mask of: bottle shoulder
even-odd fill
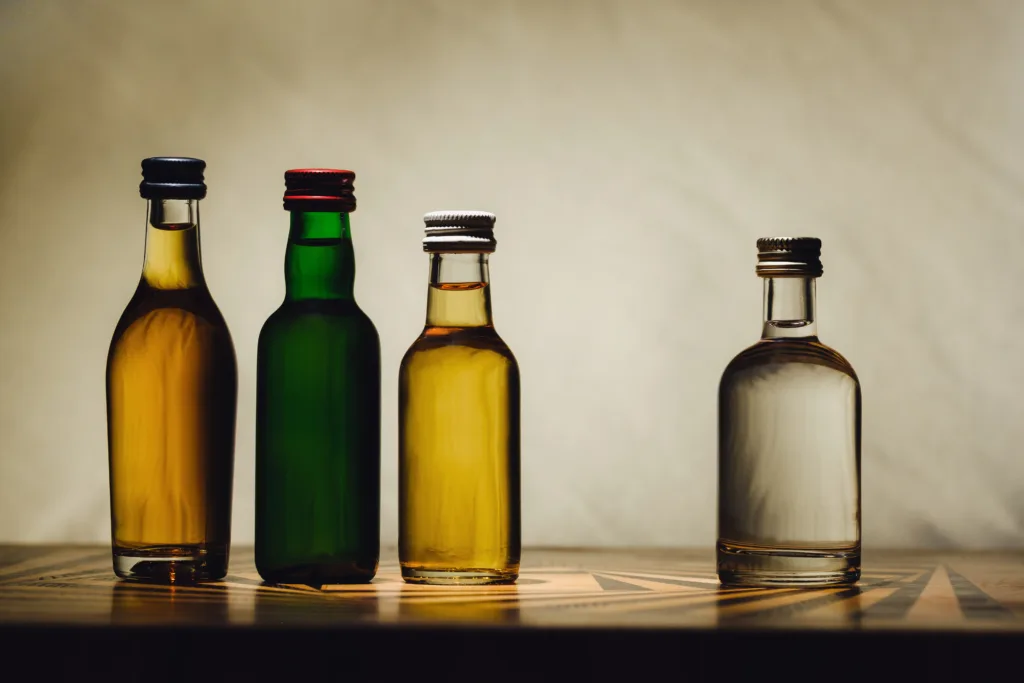
[[[427,326],[406,352],[402,361],[403,367],[419,360],[443,356],[452,356],[456,355],[471,356],[482,360],[489,357],[518,371],[518,363],[510,348],[492,327],[445,328]]]
[[[259,337],[261,344],[278,339],[284,340],[307,335],[336,335],[347,338],[358,338],[369,341],[379,348],[379,335],[375,326],[370,318],[352,302],[342,302],[327,300],[310,300],[301,302],[286,301],[267,318],[261,329]]]
[[[286,327],[313,324],[337,324],[360,328],[372,329],[376,334],[376,328],[369,316],[352,300],[316,299],[290,300],[286,299],[266,320],[264,327],[282,326]]]
[[[846,375],[859,385],[859,381],[854,369],[847,359],[834,349],[815,339],[763,339],[737,354],[723,371],[722,380],[723,384],[731,377],[752,369],[765,366],[775,366],[789,364],[805,364],[819,366]]]
[[[181,357],[193,354],[198,358],[209,360],[220,372],[231,374],[236,372],[237,363],[233,342],[227,327],[218,311],[197,310],[186,305],[154,305],[150,302],[143,302],[126,310],[115,329],[108,352],[108,369],[133,363],[143,358],[149,364],[160,358]]]
[[[206,288],[193,288],[185,290],[156,290],[141,283],[119,318],[112,340],[112,347],[131,330],[142,325],[161,325],[174,324],[178,325],[182,334],[186,334],[194,327],[209,328],[213,333],[213,338],[223,339],[231,345],[231,337],[225,319]]]

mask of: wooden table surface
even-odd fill
[[[156,586],[118,581],[112,573],[108,547],[0,546],[0,648],[14,653],[45,646],[54,675],[72,677],[84,669],[155,681],[152,662],[170,660],[252,676],[301,667],[321,667],[340,673],[359,670],[382,675],[448,678],[458,672],[487,681],[586,673],[589,679],[662,671],[669,666],[697,678],[719,671],[794,665],[834,669],[831,678],[885,669],[946,680],[971,672],[965,680],[978,680],[982,671],[996,672],[1024,659],[1024,553],[969,553],[947,554],[879,552],[866,555],[863,579],[856,587],[819,589],[724,589],[716,583],[712,551],[659,550],[599,551],[552,549],[526,551],[518,585],[493,587],[437,587],[404,585],[393,553],[386,553],[377,578],[369,585],[263,586],[253,566],[251,549],[234,549],[228,577],[221,582],[191,586]]]

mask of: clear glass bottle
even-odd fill
[[[821,585],[854,583],[860,577],[860,454],[861,398],[859,381],[852,367],[841,355],[818,340],[815,313],[815,281],[821,275],[820,240],[813,238],[764,238],[757,241],[759,253],[757,272],[764,280],[764,320],[761,340],[735,357],[722,374],[719,396],[719,480],[717,564],[720,581],[732,585]]]
[[[148,200],[145,258],[140,282],[116,327],[109,350],[106,370],[110,489],[114,571],[122,578],[163,582],[187,582],[222,578],[227,570],[230,529],[237,387],[236,359],[228,328],[205,283],[200,256],[198,201],[207,195],[203,177],[205,162],[192,158],[162,157],[144,160],[140,194]]]
[[[518,365],[512,353],[493,327],[487,259],[497,245],[493,236],[494,215],[482,212],[438,212],[425,215],[426,231],[424,249],[430,256],[430,277],[425,328],[401,361],[399,389],[399,554],[403,578],[408,582],[440,584],[496,584],[516,581],[520,558],[520,389]]]
[[[265,323],[259,336],[257,374],[255,562],[260,575],[270,583],[357,583],[370,581],[377,570],[379,554],[380,460],[380,345],[376,328],[354,299],[355,259],[349,219],[356,206],[353,171],[329,169],[298,169],[287,171],[284,207],[290,212],[290,230],[285,257],[286,299]]]

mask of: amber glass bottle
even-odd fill
[[[148,202],[145,256],[141,281],[116,327],[109,351],[106,371],[111,508],[114,570],[122,578],[171,582],[218,579],[226,575],[230,530],[237,382],[236,362],[232,341],[223,318],[208,291],[201,266],[199,235],[199,201],[207,194],[203,178],[205,162],[197,159],[160,157],[144,160],[140,193]]]
[[[402,575],[407,582],[445,584],[492,584],[513,582],[518,576],[520,556],[520,389],[518,364],[492,324],[488,258],[495,248],[493,214],[478,212],[438,212],[425,215],[426,233],[424,248],[430,257],[430,277],[425,328],[401,362],[399,388],[399,550]]]
[[[354,299],[355,259],[349,219],[356,206],[352,171],[327,169],[299,169],[286,172],[285,209],[290,212],[290,229],[285,256],[286,295],[282,304],[267,320],[259,336],[257,371],[256,487],[256,567],[267,582],[311,584],[367,582],[375,576],[379,557],[380,453],[380,352],[378,332]]]
[[[771,586],[849,584],[860,577],[860,457],[861,395],[859,381],[852,367],[839,353],[818,341],[815,311],[815,281],[821,274],[820,241],[815,238],[765,238],[758,241],[758,273],[764,280],[764,316],[761,340],[735,357],[722,374],[719,397],[719,458],[718,575],[724,584]]]

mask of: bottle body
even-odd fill
[[[860,576],[860,442],[861,398],[859,382],[852,367],[841,355],[818,341],[809,321],[773,321],[769,311],[762,340],[739,354],[724,371],[719,388],[719,455],[718,574],[723,583],[734,585],[821,585],[854,583]],[[801,284],[784,283],[779,289],[801,290]],[[802,288],[813,296],[813,286]]]
[[[428,297],[428,324],[401,361],[399,384],[399,551],[403,578],[411,582],[450,584],[508,583],[517,579],[520,559],[520,382],[517,362],[490,322],[489,286],[486,277],[486,254],[432,255],[435,265]],[[451,282],[443,276],[442,259],[462,259],[484,265],[482,274],[457,277],[476,281]]]
[[[841,356],[818,342],[763,341],[735,357],[721,379],[719,398],[719,518],[718,567],[725,583],[840,583],[856,581],[860,572],[860,465],[859,450],[860,390],[854,371]]]
[[[267,582],[312,584],[366,582],[376,574],[379,556],[380,416],[380,345],[375,326],[350,297],[354,266],[347,216],[335,214],[297,214],[294,218],[286,259],[289,294],[280,308],[267,320],[259,336],[257,371],[256,498],[256,566]]]
[[[260,574],[267,582],[316,584],[370,581],[376,573],[379,554],[380,403],[380,354],[377,333],[369,319],[358,308],[285,306],[270,316],[259,337],[257,369],[256,510],[256,563]]]
[[[117,325],[109,350],[106,374],[114,572],[122,578],[173,582],[218,579],[226,575],[230,532],[237,382],[237,367],[232,341],[224,320],[207,289],[199,268],[197,208],[194,221],[168,222],[169,214],[186,208],[171,206],[152,211],[147,236],[147,262],[141,282]]]

